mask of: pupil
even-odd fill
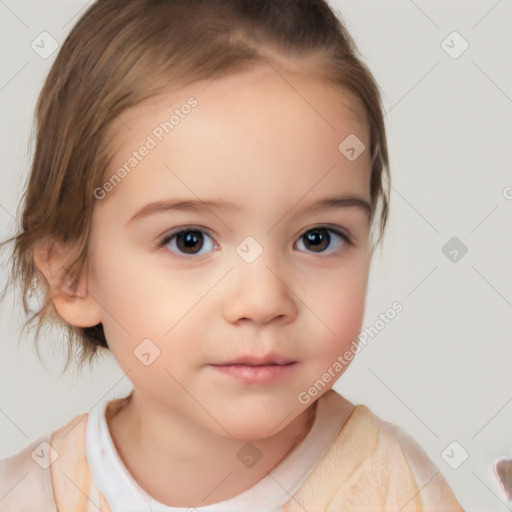
[[[317,229],[310,232],[306,235],[309,244],[315,248],[325,249],[330,240],[330,236],[325,229]],[[187,252],[187,250],[194,249],[194,247],[198,242],[199,237],[196,235],[200,232],[194,231],[182,232],[178,237],[178,245],[183,252]],[[200,250],[200,246],[198,250]]]
[[[325,229],[318,229],[310,232],[307,236],[308,242],[312,244],[314,247],[324,249],[327,243],[329,242],[330,238],[328,234]]]
[[[194,249],[194,247],[198,241],[197,231],[188,231],[181,234],[178,238],[178,244],[183,252],[187,252],[188,249]],[[179,242],[183,240],[185,242],[182,244]]]

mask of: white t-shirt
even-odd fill
[[[91,476],[96,486],[105,496],[113,511],[126,512],[235,512],[252,512],[256,511],[279,512],[306,479],[329,448],[355,406],[339,394],[327,393],[318,400],[316,418],[308,434],[297,447],[268,474],[249,489],[230,499],[206,506],[193,508],[169,507],[155,500],[138,485],[123,463],[112,441],[105,416],[107,401],[90,413],[86,434],[86,452]],[[423,500],[436,500],[440,491],[436,486],[427,485],[439,471],[416,441],[399,427],[376,416],[381,428],[392,431],[397,438],[408,462]]]
[[[86,456],[94,486],[105,496],[113,512],[235,512],[281,512],[283,507],[307,478],[330,447],[355,406],[336,392],[323,394],[318,400],[316,418],[308,434],[298,446],[268,474],[248,490],[228,500],[207,506],[194,508],[183,508],[169,507],[153,499],[137,484],[121,460],[112,441],[105,416],[109,399],[98,405],[89,415],[86,431]],[[52,433],[47,433],[34,441],[22,451],[6,459],[0,460],[0,512],[18,512],[23,502],[23,510],[33,510],[39,512],[57,512],[49,469],[50,464],[48,448]],[[413,474],[422,504],[438,504],[446,482],[441,478],[434,479],[440,472],[418,443],[401,428],[374,415],[381,430],[386,430],[397,439]],[[89,512],[97,512],[97,497],[89,501]]]
[[[86,451],[91,477],[98,490],[103,493],[113,511],[132,512],[196,512],[253,511],[278,512],[305,480],[332,443],[353,409],[353,405],[345,400],[344,407],[332,407],[332,396],[324,395],[318,400],[316,418],[309,432],[299,445],[268,474],[249,489],[230,499],[203,507],[189,508],[169,507],[155,500],[138,485],[120,459],[109,432],[105,416],[106,402],[90,413],[86,434]]]

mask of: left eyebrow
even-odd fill
[[[150,203],[141,208],[137,213],[130,218],[127,224],[148,216],[171,211],[184,211],[201,212],[214,209],[225,210],[233,212],[239,212],[243,210],[242,206],[223,200],[201,200],[179,199],[170,199]],[[327,210],[354,208],[366,213],[371,214],[373,210],[371,204],[365,199],[358,197],[335,197],[322,199],[308,205],[299,210],[296,214],[315,213]]]
[[[364,213],[371,214],[373,210],[369,201],[359,197],[342,197],[340,198],[336,197],[334,198],[325,198],[310,204],[297,211],[297,214],[311,213],[316,213],[328,210],[351,208],[357,209]]]

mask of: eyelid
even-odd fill
[[[161,246],[165,245],[170,239],[180,233],[188,231],[198,231],[206,233],[215,243],[218,248],[218,245],[216,241],[214,236],[209,229],[201,226],[193,225],[183,225],[171,229],[165,232],[159,239],[158,245]]]
[[[219,249],[219,245],[212,234],[209,229],[201,226],[193,225],[182,225],[171,229],[163,234],[156,246],[161,249],[166,248],[167,244],[178,234],[189,231],[197,231],[205,233],[213,241],[216,250]],[[304,228],[297,237],[297,242],[308,232],[318,229],[324,229],[332,232],[342,239],[345,246],[355,246],[354,239],[347,229],[341,226],[328,223],[320,223]],[[318,254],[324,257],[328,257],[331,253],[335,254],[337,251],[319,252]],[[191,258],[195,259],[200,258],[200,255],[181,255],[187,258]],[[309,254],[315,254],[314,252]]]
[[[353,238],[349,230],[341,226],[333,224],[325,223],[319,223],[302,229],[297,236],[299,237],[312,230],[324,228],[332,230],[339,233],[340,235],[344,235],[348,238],[352,240]],[[169,237],[180,233],[184,231],[192,231],[194,230],[203,231],[208,234],[211,238],[215,238],[209,229],[201,226],[193,225],[183,225],[175,228],[168,230],[161,235],[162,239],[165,239]]]
[[[334,233],[343,240],[343,245],[356,247],[355,240],[349,232],[345,229],[340,226],[327,224],[323,224],[312,228],[307,229],[304,234],[311,230],[320,229],[326,229],[326,230]]]
[[[336,233],[343,238],[345,238],[347,243],[354,245],[355,239],[352,235],[348,229],[336,224],[324,223],[319,223],[306,228],[299,233],[299,238],[309,231],[317,229],[326,229],[332,231]]]

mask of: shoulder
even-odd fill
[[[423,511],[463,512],[463,508],[457,501],[453,492],[441,471],[431,459],[413,436],[397,425],[383,419],[373,413],[365,406],[357,406],[366,408],[366,413],[371,417],[378,430],[381,445],[386,447],[385,451],[389,453],[393,450],[396,454],[395,458],[402,459],[409,468],[417,488]]]
[[[53,512],[57,511],[53,497],[50,470],[50,466],[56,454],[50,444],[51,434],[45,434],[34,441],[18,453],[0,461],[0,511],[5,512],[19,512],[24,511]]]
[[[52,472],[58,460],[64,456],[63,448],[70,444],[76,445],[83,437],[85,420],[89,414],[82,414],[75,417],[62,427],[51,433],[47,433],[41,436],[17,453],[7,458],[0,460],[0,512],[58,512],[52,482]],[[74,430],[74,435],[66,435]],[[70,453],[74,452],[74,446]]]
[[[347,419],[334,437],[326,453],[310,474],[294,498],[306,508],[328,510],[336,510],[342,512],[360,512],[369,510],[415,512],[420,510],[416,487],[399,445],[393,435],[381,426],[378,418],[365,405],[354,405]],[[337,395],[332,395],[331,400],[339,402]],[[290,502],[290,508],[284,510],[292,510]]]
[[[322,465],[322,474],[336,475],[334,485],[339,487],[336,496],[340,503],[351,503],[357,510],[357,506],[370,506],[360,494],[374,497],[379,494],[381,501],[387,505],[395,500],[396,504],[408,502],[406,509],[415,510],[420,509],[424,512],[463,512],[463,508],[458,502],[443,475],[421,447],[405,430],[394,424],[379,417],[363,404],[357,404],[353,408],[348,418],[331,445]],[[353,489],[367,490],[352,496]],[[339,401],[339,397],[333,397],[334,401]],[[381,497],[383,489],[387,490]]]

